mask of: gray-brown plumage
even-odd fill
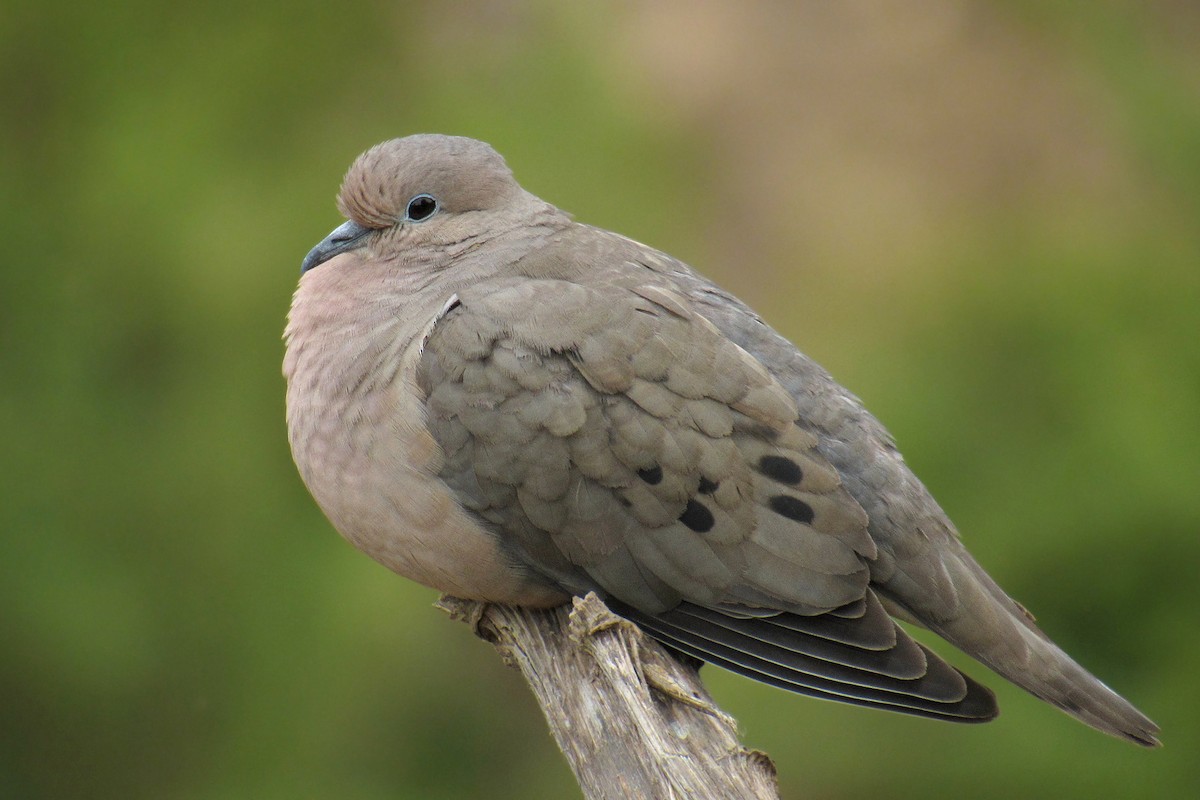
[[[307,256],[287,327],[288,428],[296,464],[318,503],[344,537],[396,572],[457,597],[548,607],[589,590],[679,652],[799,693],[938,718],[982,722],[998,713],[991,692],[913,641],[890,616],[927,627],[1015,683],[1098,729],[1146,745],[1156,745],[1157,726],[1056,648],[968,555],[948,518],[903,462],[886,430],[850,394],[737,300],[671,257],[618,235],[581,224],[520,188],[498,154],[470,138],[423,135],[385,142],[359,157],[344,180],[338,205],[348,219]]]

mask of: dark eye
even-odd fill
[[[438,210],[439,206],[437,200],[433,197],[427,194],[421,194],[412,198],[408,204],[405,218],[407,221],[418,222],[426,220]]]

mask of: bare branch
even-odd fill
[[[544,611],[483,604],[445,596],[438,605],[454,617],[471,623],[477,635],[493,643],[507,662],[521,669],[545,715],[552,733],[568,760],[587,800],[665,800],[669,798],[778,800],[774,765],[765,754],[743,748],[736,737],[736,721],[716,707],[694,670],[671,657],[632,624],[612,614],[593,593],[567,606]]]

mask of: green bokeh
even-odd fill
[[[630,6],[486,3],[452,12],[436,4],[18,3],[0,12],[0,487],[0,798],[525,798],[577,796],[575,785],[516,673],[430,606],[435,594],[390,575],[337,539],[291,467],[283,425],[280,333],[302,255],[338,222],[331,199],[352,156],[379,140],[416,131],[464,133],[493,142],[528,187],[580,216],[672,251],[760,305],[771,322],[827,363],[896,433],[910,461],[964,529],[974,552],[1064,646],[1163,724],[1166,749],[1149,753],[1099,735],[1006,686],[998,686],[1004,714],[994,725],[963,728],[793,698],[710,669],[706,677],[751,744],[776,758],[786,797],[1200,797],[1200,598],[1200,55],[1166,57],[1160,37],[1197,20],[1185,3],[1135,11],[1101,3],[1082,20],[1069,4],[1014,3],[995,13],[1016,34],[1060,52],[1103,91],[1131,214],[1114,221],[1085,211],[1073,237],[1054,236],[1012,204],[957,228],[919,282],[896,298],[838,288],[836,264],[813,279],[777,245],[768,267],[704,261],[723,249],[721,188],[729,141],[638,88],[637,69],[615,69],[612,55],[633,13]],[[440,14],[488,18],[461,39]]]

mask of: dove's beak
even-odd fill
[[[301,264],[301,274],[320,265],[337,255],[354,249],[361,246],[363,239],[373,230],[351,221],[347,221],[335,229],[308,253]]]

